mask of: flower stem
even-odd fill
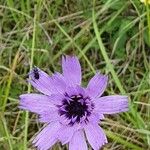
[[[147,18],[148,32],[148,40],[150,46],[150,13],[149,6],[147,0],[146,1],[146,10]]]
[[[35,8],[35,13],[33,23],[33,30],[32,45],[31,51],[30,66],[30,72],[32,70],[33,66],[34,51],[35,44],[35,40],[36,26],[36,5]],[[24,137],[24,144],[23,149],[25,150],[29,149],[27,147],[27,142],[28,128],[29,114],[27,110],[25,113],[25,122]],[[28,93],[30,93],[31,89],[31,85],[32,84],[28,83]]]

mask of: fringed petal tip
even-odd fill
[[[100,127],[96,124],[89,124],[85,129],[86,136],[88,141],[93,149],[96,150],[100,149],[101,147],[107,143],[107,139],[106,135],[102,129],[101,127]]]
[[[71,56],[65,55],[67,56],[63,56],[62,59],[62,68],[64,77],[67,82],[68,82],[69,86],[80,85],[81,83],[81,77],[82,79],[81,74],[81,68],[78,58],[75,56]]]
[[[117,113],[124,112],[128,111],[129,109],[128,97],[127,96],[117,95],[112,95],[110,96],[106,96],[99,98],[95,100],[95,109],[98,113],[105,114],[113,114]]]
[[[22,109],[28,110],[29,111],[34,112],[38,114],[40,114],[45,111],[53,109],[55,109],[55,107],[53,103],[51,102],[50,97],[46,96],[47,95],[36,94],[30,93],[32,94],[24,94],[19,96],[20,100],[20,106],[18,106]]]
[[[101,73],[96,73],[94,76],[89,82],[87,86],[87,93],[88,93],[90,97],[94,98],[99,97],[102,95],[106,88],[108,81],[108,76],[100,74]]]

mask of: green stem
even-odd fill
[[[36,13],[35,13],[34,18],[33,33],[32,44],[31,53],[30,68],[30,72],[32,70],[33,64],[34,53],[35,41],[36,26]],[[28,128],[29,117],[29,113],[27,110],[25,113],[25,122],[24,137],[24,144],[23,149],[26,150],[27,150],[27,142]],[[28,93],[30,93],[31,89],[31,85],[32,84],[28,83]],[[35,12],[36,12],[36,6],[35,8]]]
[[[110,138],[114,140],[118,143],[120,143],[124,145],[129,148],[136,150],[145,150],[143,148],[139,147],[139,146],[127,141],[128,140],[121,139],[123,138],[119,137],[121,136],[110,131],[107,131],[105,130],[106,135],[110,137],[108,138]]]
[[[148,31],[148,41],[150,45],[150,16],[149,5],[147,1],[146,2],[146,11],[147,17]]]
[[[92,16],[94,29],[97,40],[102,54],[107,65],[109,69],[109,70],[111,73],[114,79],[114,80],[116,83],[118,87],[122,94],[125,94],[125,92],[124,88],[123,88],[121,83],[116,73],[112,64],[111,63],[106,51],[101,38],[100,32],[98,30],[97,24],[95,18],[96,18],[94,10],[95,7],[93,5],[93,9]],[[95,3],[95,2],[96,1],[92,2]]]

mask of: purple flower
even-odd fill
[[[127,96],[115,95],[109,96],[105,96],[101,97],[107,85],[108,77],[98,73],[90,80],[86,88],[81,87],[81,67],[77,57],[73,56],[63,56],[62,59],[62,67],[63,73],[61,74],[57,72],[50,76],[38,68],[32,70],[29,74],[30,77],[28,81],[40,92],[44,94],[24,94],[20,96],[20,108],[36,113],[40,116],[40,122],[47,123],[47,125],[36,137],[33,142],[39,150],[47,150],[51,147],[58,141],[59,141],[63,144],[69,143],[69,150],[87,150],[86,137],[91,147],[95,150],[99,150],[107,141],[106,135],[102,129],[98,124],[100,120],[104,118],[104,114],[111,114],[128,111],[128,100]]]

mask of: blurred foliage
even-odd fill
[[[99,30],[99,35],[102,39],[106,52],[123,88],[130,99],[130,110],[127,114],[112,116],[107,116],[105,120],[101,122],[101,126],[105,129],[109,139],[109,143],[104,146],[103,149],[128,150],[126,149],[146,150],[150,149],[150,136],[149,132],[150,126],[150,78],[150,36],[150,27],[148,26],[146,6],[138,0],[97,0],[93,9],[93,1],[71,0],[32,0],[34,1],[26,0],[1,0],[0,3],[0,150],[25,150],[25,146],[27,150],[35,149],[31,143],[34,136],[43,125],[38,122],[35,114],[29,113],[29,117],[23,110],[18,109],[19,97],[20,94],[27,93],[28,89],[28,84],[26,80],[30,67],[32,50],[34,50],[33,65],[37,66],[50,74],[55,71],[61,71],[61,58],[62,54],[76,54],[80,59],[83,71],[83,85],[86,86],[89,79],[94,75],[95,70],[109,75],[109,84],[105,94],[120,94],[119,88],[111,74],[107,61],[103,58],[102,51],[97,41],[93,25],[92,10],[94,9],[96,16],[95,20]],[[66,149],[68,146],[63,146],[58,143],[53,149]],[[24,141],[25,137],[25,128],[28,126],[27,141]],[[38,92],[32,88],[30,92]],[[33,35],[35,29],[35,40]],[[36,21],[34,27],[34,18]],[[25,118],[29,119],[28,123]]]

